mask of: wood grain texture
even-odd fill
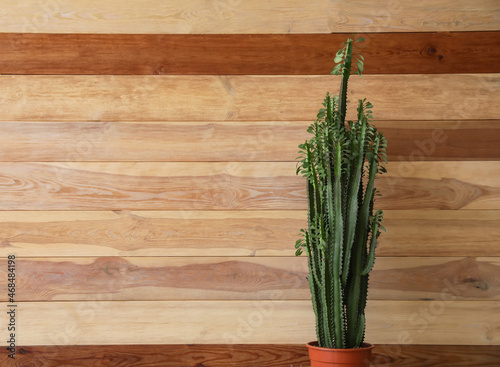
[[[21,367],[27,364],[34,367],[57,367],[61,366],[102,367],[106,366],[127,367],[155,366],[160,367],[233,367],[256,367],[310,366],[307,350],[304,345],[243,345],[239,344],[231,345],[218,344],[212,345],[201,345],[133,345],[51,346],[21,346],[17,352],[16,361],[8,360],[5,353],[0,354],[0,361],[3,365]],[[500,362],[500,349],[496,346],[432,345],[401,345],[379,344],[374,348],[371,367],[381,366],[418,367],[497,367]]]
[[[231,210],[289,210],[306,209],[305,179],[295,175],[296,164],[292,162],[257,162],[197,163],[80,163],[0,163],[0,200],[3,210]],[[376,207],[383,209],[397,209],[401,210],[418,209],[500,209],[500,187],[497,178],[500,173],[500,166],[495,162],[392,162],[388,174],[381,177],[377,183],[377,187],[383,195]]]
[[[337,91],[338,77],[334,76],[30,76],[19,75],[15,76],[0,76],[1,91],[0,95],[1,121],[234,121],[312,121],[315,117],[327,90]],[[355,102],[359,98],[366,98],[374,104],[374,116],[379,120],[473,120],[498,119],[496,101],[500,100],[500,74],[440,74],[436,75],[368,75],[362,78],[353,77],[350,82],[350,100]],[[355,104],[349,109],[348,118],[356,118]]]
[[[188,256],[293,256],[293,247],[299,228],[305,225],[306,212],[300,211],[177,211],[170,212],[162,211],[139,212],[111,211],[90,212],[44,211],[18,212],[0,211],[1,257],[13,253],[18,256]]]
[[[417,161],[411,162],[392,163],[388,174],[380,178],[377,184],[383,197],[380,201],[380,208],[393,209],[494,209],[498,204],[496,196],[498,180],[497,179],[500,167],[496,162],[421,162]]]
[[[125,301],[210,300],[270,300],[274,299],[309,300],[310,294],[308,280],[307,258],[297,257],[224,258],[220,257],[141,257],[61,258],[17,258],[16,264],[17,278],[17,301],[53,301],[58,300],[73,301],[77,300],[96,301],[102,300]],[[500,258],[457,258],[443,257],[415,258],[378,257],[370,277],[369,300],[500,300]],[[7,260],[1,259],[0,278],[7,279]],[[7,303],[8,299],[6,293],[0,300]]]
[[[61,164],[21,163],[2,163],[0,167],[1,187],[0,200],[4,209],[27,210],[63,210],[67,209],[116,210],[197,210],[238,209],[290,209],[305,208],[304,185],[302,178],[295,176],[295,164],[267,163],[203,163],[79,163]]]
[[[280,258],[269,257],[253,258],[189,257],[132,257],[126,258],[116,257],[100,258],[42,258],[28,259],[16,258],[17,279],[17,301],[94,300],[130,301],[201,300],[235,300],[310,299],[307,277],[307,258],[284,257]],[[7,270],[6,261],[1,258],[0,263]],[[4,295],[0,300],[8,303],[8,298]],[[0,272],[7,279],[6,270]]]
[[[473,3],[463,0],[425,0],[417,3],[407,0],[382,5],[360,1],[342,1],[312,0],[306,8],[301,0],[276,0],[271,3],[263,0],[252,1],[224,0],[207,2],[198,0],[174,1],[149,0],[145,1],[133,0],[118,1],[78,0],[69,2],[28,0],[19,5],[16,1],[5,2],[0,15],[1,32],[58,33],[234,33],[297,33],[366,32],[451,31],[471,31],[498,30],[497,16],[500,10],[496,1],[478,0]]]
[[[377,345],[373,353],[372,362],[371,366],[375,367],[378,366],[419,367],[434,367],[438,366],[447,367],[457,366],[470,367],[496,367],[500,362],[500,348],[497,346],[481,346],[459,345],[455,346],[439,345]]]
[[[299,229],[306,226],[306,211],[156,211],[152,212],[102,211],[0,211],[0,257],[6,257],[9,253],[21,257],[155,256],[293,256],[293,245],[297,238]],[[384,217],[388,231],[381,238],[377,252],[379,256],[417,257],[436,256],[460,257],[467,256],[500,256],[500,211],[488,210],[408,210],[402,211],[386,210]]]
[[[0,122],[0,161],[11,162],[45,162],[64,161],[68,162],[91,161],[137,161],[151,162],[172,161],[207,162],[240,161],[294,161],[297,156],[298,146],[310,137],[306,130],[311,121],[225,122],[165,122]],[[500,160],[500,120],[458,121],[375,121],[376,127],[383,132],[389,143],[387,151],[389,161],[400,161],[423,160],[427,161],[444,160]]]
[[[148,344],[268,344],[299,344],[307,340],[314,340],[314,315],[310,301],[292,301],[276,299],[272,301],[134,301],[118,302],[112,301],[90,302],[23,302],[18,304],[23,316],[17,319],[18,330],[17,345],[93,345],[134,344],[141,342]],[[498,345],[500,341],[500,304],[496,301],[373,301],[367,305],[367,318],[368,322],[366,339],[374,343],[398,343],[398,339],[403,339],[412,344],[439,344]],[[7,313],[0,316],[1,333],[6,333]],[[6,304],[1,305],[5,310]]]
[[[392,257],[386,258],[378,256],[374,269],[370,274],[369,299],[422,300],[463,299],[473,300],[488,299],[500,299],[500,263],[499,259],[494,257],[476,258],[456,258],[440,257],[418,258],[408,257],[404,258]]]
[[[472,210],[468,211],[446,210],[435,211],[431,210],[412,210],[406,211],[390,210],[384,212],[384,219],[389,230],[380,239],[380,244],[377,250],[379,256],[455,256],[459,254],[469,256],[496,256],[500,236],[498,223],[500,219],[499,212],[491,210]]]
[[[174,74],[187,75],[302,75],[329,74],[334,65],[335,52],[340,49],[347,38],[352,37],[352,33],[316,34],[259,35],[253,34],[183,35],[175,34],[163,35],[93,34],[60,34],[0,33],[0,74],[30,74],[141,75]],[[437,33],[377,33],[357,34],[365,38],[362,52],[367,66],[363,74],[433,74],[456,73],[500,73],[500,32],[442,32]]]

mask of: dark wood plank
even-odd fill
[[[500,347],[496,346],[479,346],[457,345],[386,345],[376,345],[373,353],[371,366],[423,367],[498,367],[500,364]]]
[[[136,301],[201,300],[269,300],[279,296],[282,300],[311,299],[307,279],[307,261],[305,257],[249,257],[243,258],[214,257],[126,257],[76,258],[55,258],[16,259],[16,301],[93,300]],[[5,259],[0,259],[0,274],[7,280],[7,264]],[[0,295],[0,302],[8,302],[8,297]]]
[[[310,366],[306,347],[301,345],[275,345],[271,344],[257,345],[187,345],[118,345],[96,346],[24,346],[18,347],[15,361],[8,358],[5,351],[0,354],[0,362],[3,366],[30,367],[57,367],[61,366],[98,367],[110,366],[117,367],[140,367],[147,366],[170,367],[257,367]],[[426,367],[498,367],[500,363],[500,348],[496,346],[436,345],[375,345],[371,366]]]
[[[370,288],[369,297],[372,301],[376,299],[397,300],[434,300],[453,299],[476,300],[500,299],[500,284],[498,284],[498,274],[500,274],[500,258],[491,257],[487,258],[480,258],[414,257],[399,258],[395,257],[386,258],[378,256],[374,268],[370,274]]]
[[[201,35],[171,34],[32,34],[0,33],[0,74],[124,74],[135,75],[176,74],[232,75],[253,74],[257,75],[296,74],[328,74],[334,66],[333,55],[352,34],[228,34]],[[366,59],[366,74],[462,73],[491,73],[500,71],[500,32],[442,32],[438,33],[360,33],[366,40],[363,55]]]
[[[500,120],[470,121],[451,121],[375,121],[374,125],[385,134],[388,141],[387,153],[389,161],[404,161],[467,160],[495,160],[500,159]]]
[[[9,162],[94,161],[147,161],[151,162],[168,161],[210,162],[225,161],[295,161],[299,145],[311,136],[306,131],[310,121],[228,122],[166,122],[0,122],[0,161]],[[389,142],[387,153],[390,161],[435,160],[500,160],[500,120],[478,120],[474,121],[375,121],[377,128],[384,133]]]

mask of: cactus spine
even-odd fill
[[[377,240],[383,228],[383,211],[374,209],[374,198],[377,192],[374,186],[375,176],[386,171],[381,163],[387,163],[385,151],[387,144],[383,135],[372,126],[372,104],[364,99],[358,101],[356,121],[346,121],[348,81],[352,71],[354,44],[363,39],[348,39],[344,48],[338,51],[335,58],[336,65],[331,74],[341,75],[341,83],[339,95],[332,96],[327,92],[322,108],[308,130],[313,136],[303,144],[299,145],[300,154],[296,172],[307,178],[308,214],[308,227],[301,230],[301,237],[296,243],[296,256],[306,251],[309,268],[309,282],[316,319],[316,329],[319,346],[329,348],[357,348],[363,343],[365,327],[365,309],[368,287],[368,275],[374,263]],[[361,76],[363,69],[363,57],[358,55],[355,73]]]

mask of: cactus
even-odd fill
[[[383,211],[374,209],[374,198],[378,194],[374,186],[375,176],[385,172],[387,142],[382,133],[372,126],[372,104],[364,99],[357,102],[357,121],[346,121],[348,79],[351,74],[353,61],[357,63],[353,74],[361,75],[363,68],[363,58],[360,54],[353,60],[353,49],[356,43],[364,40],[360,38],[356,40],[348,39],[343,48],[337,52],[335,59],[336,66],[331,73],[342,77],[339,95],[331,96],[328,92],[316,119],[307,130],[313,136],[300,147],[296,173],[306,177],[308,205],[308,227],[301,230],[301,236],[295,245],[297,257],[304,251],[308,257],[309,273],[309,283],[316,320],[317,339],[320,347],[345,349],[360,347],[364,339],[365,325],[365,310],[368,288],[368,275],[374,263],[377,240],[383,228]]]

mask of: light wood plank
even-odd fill
[[[267,344],[269,345],[257,344],[253,345],[245,344],[227,345],[223,344],[173,345],[143,345],[120,345],[60,346],[21,346],[16,357],[16,361],[19,365],[43,363],[47,367],[57,367],[70,364],[77,360],[80,367],[95,367],[95,359],[98,355],[102,360],[127,363],[127,367],[159,366],[166,367],[178,367],[182,365],[207,366],[215,364],[219,367],[256,367],[310,366],[308,352],[305,345]],[[380,344],[375,346],[372,355],[372,367],[394,364],[400,367],[452,367],[463,366],[486,367],[497,366],[500,362],[500,349],[496,346],[434,345],[398,345]],[[0,358],[0,363],[10,363],[6,353],[1,353]]]
[[[293,245],[301,227],[305,225],[305,212],[297,211],[176,211],[172,212],[162,211],[147,212],[107,211],[93,212],[85,211],[30,211],[24,212],[0,211],[0,231],[2,238],[0,249],[0,256],[6,256],[11,253],[21,256],[197,256],[293,256]]]
[[[289,301],[277,299],[270,301],[160,301],[148,302],[140,301],[118,302],[107,301],[97,302],[32,302],[17,303],[22,316],[17,318],[18,331],[17,339],[18,345],[92,345],[135,344],[139,342],[150,344],[188,344],[239,343],[243,344],[264,343],[300,344],[314,339],[314,316],[310,301]],[[420,301],[370,301],[367,307],[368,326],[366,340],[371,342],[396,344],[401,340],[414,344],[446,344],[497,345],[500,341],[500,304],[495,301],[439,301],[430,302]],[[1,332],[5,334],[8,314],[2,313],[0,317]],[[7,304],[1,303],[4,310]]]
[[[67,2],[56,0],[26,0],[21,3],[9,1],[4,4],[0,16],[1,32],[60,33],[261,33],[302,33],[363,32],[449,31],[498,30],[497,16],[500,10],[496,1],[478,0],[473,3],[463,0],[443,0],[437,1],[425,0],[417,3],[410,0],[402,0],[394,3],[382,4],[343,0],[339,1],[311,0],[306,8],[300,0],[276,0],[270,3],[262,0],[254,1],[231,0],[209,1],[192,0],[184,1],[134,0],[116,1],[78,0]]]
[[[158,74],[179,75],[326,75],[333,69],[335,52],[352,33],[317,34],[237,34],[195,35],[169,34],[165,35],[87,34],[0,33],[0,74],[87,75],[154,75]],[[364,33],[363,54],[367,67],[363,74],[434,74],[457,73],[491,73],[500,72],[500,32],[466,32],[406,33]]]
[[[385,227],[389,230],[380,237],[380,244],[377,250],[379,256],[455,256],[459,255],[474,256],[498,256],[499,252],[494,248],[499,248],[500,240],[500,212],[492,210],[441,210],[437,211],[429,210],[389,210],[384,212]]]
[[[310,122],[275,121],[263,122],[243,122],[105,122],[101,123],[89,122],[0,122],[1,133],[0,138],[0,160],[7,161],[149,161],[240,161],[291,161],[296,158],[299,144],[307,138],[306,130]]]
[[[421,161],[392,163],[389,167],[389,174],[382,176],[377,184],[383,197],[380,201],[380,207],[390,209],[493,209],[498,206],[500,202],[497,196],[498,175],[500,174],[500,165],[496,162],[422,162]]]
[[[0,163],[0,200],[3,210],[225,210],[229,209],[272,210],[287,210],[306,209],[305,179],[295,175],[296,166],[295,162],[258,162],[196,163],[88,163],[79,162],[75,163]],[[500,209],[500,165],[496,162],[392,162],[388,174],[379,179],[377,186],[383,196],[377,204],[380,209]]]
[[[315,118],[327,91],[332,89],[336,93],[339,80],[337,76],[28,76],[18,75],[14,76],[0,76],[2,88],[0,93],[1,121],[8,121],[228,121],[310,121]],[[359,98],[366,98],[374,104],[374,116],[380,120],[437,120],[498,119],[496,103],[500,98],[500,74],[449,74],[445,75],[368,75],[362,78],[353,77],[350,83],[350,100],[355,102]],[[349,109],[348,118],[357,118],[355,105]]]
[[[253,121],[231,122],[165,122],[0,122],[0,160],[24,162],[35,161],[45,162],[62,161],[70,162],[87,161],[188,161],[192,162],[237,161],[294,161],[297,156],[298,146],[311,136],[306,132],[311,121],[277,121],[257,122]],[[500,120],[459,121],[375,121],[376,127],[383,132],[389,142],[387,153],[390,160],[499,160],[500,156]]]
[[[100,256],[293,256],[293,245],[298,237],[298,230],[306,226],[306,211],[300,211],[143,211],[137,212],[117,211],[0,211],[0,258],[12,253],[19,257]],[[381,256],[500,256],[500,211],[488,210],[455,211],[451,210],[406,210],[402,211],[386,210],[384,218],[388,231],[382,236],[376,253]]]
[[[306,256],[298,257],[262,257],[258,258],[218,257],[122,257],[50,258],[16,258],[17,301],[96,300],[129,301],[202,300],[263,300],[277,298],[292,300],[310,300],[310,293],[307,278],[308,273]],[[455,300],[500,300],[500,258],[420,257],[397,258],[393,257],[378,257],[370,277],[369,300],[439,300],[443,298]],[[0,259],[0,279],[7,279],[7,260]],[[0,297],[0,301],[8,302],[6,294]]]
[[[189,163],[67,163],[63,164],[21,163],[2,163],[0,167],[1,186],[0,199],[3,209],[26,210],[63,210],[67,209],[116,210],[200,210],[233,209],[291,209],[304,208],[305,198],[303,178],[295,176],[295,164],[269,163]]]

